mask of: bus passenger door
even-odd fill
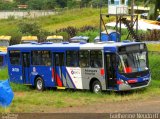
[[[107,89],[110,88],[114,88],[116,84],[116,54],[111,53],[107,53],[106,55],[105,53],[105,66],[106,74],[105,75],[106,79]]]
[[[60,87],[65,87],[66,85],[66,81],[64,75],[65,73],[63,69],[64,69],[64,53],[60,52],[62,53],[59,52],[55,53],[54,54],[54,64],[53,62],[54,66],[53,64],[54,68],[53,66],[53,72],[51,73],[55,73],[51,75],[54,75],[54,79],[56,83],[57,86]]]
[[[22,53],[22,73],[23,77],[22,75],[23,83],[26,84],[30,84],[30,74],[29,76],[30,72],[29,68],[30,66],[30,53]]]

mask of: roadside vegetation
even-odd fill
[[[15,19],[9,18],[5,21],[4,19],[0,20],[0,25],[3,29],[0,29],[0,35],[8,35],[12,36],[11,43],[11,44],[15,44],[20,43],[20,40],[22,36],[27,35],[33,35],[38,36],[40,42],[45,40],[45,38],[49,35],[62,35],[66,41],[72,37],[76,35],[85,35],[90,37],[90,42],[92,42],[95,37],[99,35],[99,8],[76,8],[78,9],[73,9],[60,12],[55,15],[53,15],[42,17],[32,19],[32,18]],[[153,30],[155,31],[149,31],[145,32],[141,31],[138,31],[141,41],[151,41],[149,40],[155,41],[159,40],[160,31],[159,31]],[[121,40],[126,40],[128,33],[126,29],[122,29]],[[105,22],[107,23],[115,20],[115,18],[113,17],[106,18],[104,17]],[[107,9],[103,8],[101,13],[107,13]],[[88,27],[93,27],[93,29],[88,29]],[[132,38],[130,36],[127,40]],[[104,31],[104,26],[103,29]]]
[[[91,26],[96,28],[96,30],[98,34],[99,22],[99,9],[93,8],[85,8],[81,9],[74,9],[61,12],[59,14],[55,15],[48,16],[31,19],[32,18],[16,19],[0,20],[0,24],[3,29],[0,29],[0,35],[12,35],[11,44],[16,44],[20,42],[21,36],[26,35],[37,35],[39,39],[43,41],[47,35],[52,35],[54,34],[59,35],[63,35],[66,41],[67,40],[72,36],[66,32],[56,32],[60,30],[60,29],[64,29],[70,27],[75,27],[78,29],[84,28],[86,26]],[[108,19],[107,18],[106,22],[115,20],[112,17]],[[106,13],[107,9],[102,9],[102,13]],[[81,33],[78,31],[76,35]],[[89,32],[93,31],[94,32],[96,31],[90,30]],[[98,35],[97,33],[96,37]]]
[[[160,55],[150,54],[149,57],[151,73],[152,73],[152,80],[150,86],[146,88],[139,90],[131,91],[123,93],[109,92],[104,92],[101,94],[96,95],[88,91],[63,90],[58,90],[48,89],[43,92],[37,92],[33,87],[17,84],[11,83],[11,86],[14,92],[14,98],[13,102],[9,108],[4,109],[0,107],[0,112],[51,112],[53,108],[58,108],[78,106],[91,105],[94,103],[101,103],[119,101],[125,101],[142,99],[143,100],[159,95],[160,95],[160,74],[159,76],[160,70]],[[19,43],[20,39],[22,35],[37,35],[41,40],[45,39],[46,35],[56,34],[63,35],[65,39],[72,37],[72,35],[85,35],[90,37],[90,42],[92,42],[95,37],[99,34],[99,9],[85,8],[81,9],[68,10],[57,15],[32,19],[27,18],[23,19],[14,19],[0,20],[0,24],[2,29],[0,29],[0,35],[11,35],[12,39],[11,44]],[[0,70],[0,79],[8,79],[8,75],[7,68]],[[122,39],[125,39],[127,36],[124,29],[122,32]],[[148,45],[149,50],[153,50],[155,46]],[[112,22],[114,19],[112,17],[107,20]],[[157,45],[156,51],[160,51],[160,49]],[[106,8],[101,10],[106,13]],[[71,30],[72,28],[71,32],[66,32]],[[82,29],[85,28],[85,30]]]
[[[96,103],[115,102],[127,101],[136,100],[140,99],[143,100],[160,95],[160,74],[159,76],[160,70],[160,60],[159,62],[160,55],[150,54],[149,57],[151,73],[152,73],[152,80],[150,86],[146,88],[139,90],[137,90],[126,92],[121,93],[111,92],[106,91],[101,94],[95,94],[88,91],[82,90],[84,91],[76,90],[62,90],[48,89],[43,92],[39,92],[35,89],[33,87],[17,84],[11,83],[11,86],[14,92],[14,99],[10,107],[5,109],[4,108],[0,108],[0,112],[15,112],[13,113],[20,112],[52,112],[54,108],[55,109],[58,108],[69,107],[91,105]],[[0,71],[0,74],[4,75],[0,75],[0,79],[8,79],[7,70],[8,69],[4,69]]]

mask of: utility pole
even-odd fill
[[[132,0],[131,3],[131,23],[133,27],[133,25],[134,13],[134,6],[135,0]]]
[[[100,27],[99,25],[100,33],[100,42],[101,40],[101,36],[102,28],[101,30],[102,22],[102,15],[101,17],[102,9],[101,11],[102,7],[102,0],[99,1],[100,9]]]

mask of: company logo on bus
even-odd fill
[[[74,70],[76,71],[72,70],[71,71],[72,76],[74,74],[79,74],[81,73],[77,70],[78,71]]]

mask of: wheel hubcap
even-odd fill
[[[42,82],[43,81],[39,80],[37,82],[37,87],[40,91],[42,88]]]
[[[100,86],[101,85],[96,84],[94,87],[94,91],[95,93],[99,93],[101,89]]]

